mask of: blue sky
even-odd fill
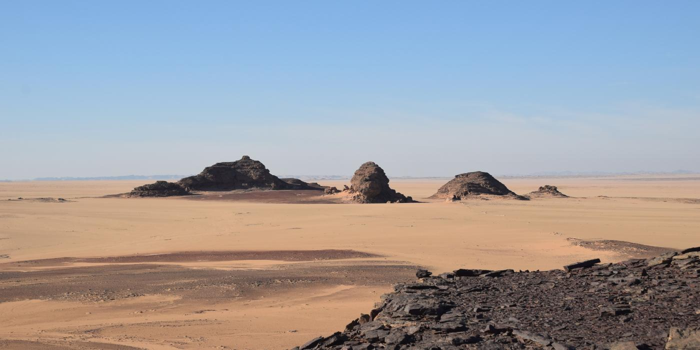
[[[504,175],[559,171],[647,171],[700,170],[700,1],[125,1],[0,1],[0,180],[53,176],[94,176],[140,174],[191,174],[214,162],[239,159],[244,153],[262,161],[276,174],[351,174],[363,161],[375,160],[392,176],[447,176],[478,169]]]

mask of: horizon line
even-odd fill
[[[526,178],[549,177],[609,177],[631,175],[700,175],[700,172],[681,170],[676,170],[672,171],[635,171],[613,172],[594,171],[588,172],[562,171],[530,173],[528,174],[517,173],[503,174],[494,174],[494,176],[506,178]],[[172,174],[140,175],[129,174],[131,175],[99,176],[89,176],[85,177],[77,176],[53,177],[40,177],[28,179],[0,179],[0,182],[40,182],[63,181],[116,181],[139,180],[177,180],[197,174],[186,175]],[[274,175],[280,178],[297,178],[303,180],[343,180],[352,178],[352,175],[315,175],[285,174],[283,175]],[[397,179],[447,179],[457,175],[410,176],[412,175],[402,175],[394,176],[386,175],[390,178]]]

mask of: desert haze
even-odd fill
[[[450,200],[430,198],[448,179],[392,180],[391,187],[418,202],[369,204],[307,200],[275,202],[281,193],[298,193],[291,190],[274,191],[276,196],[234,196],[241,191],[163,198],[131,198],[114,194],[128,193],[144,181],[0,182],[0,347],[11,349],[205,349],[285,349],[345,328],[347,322],[370,310],[395,283],[414,280],[416,269],[428,269],[436,275],[460,268],[535,270],[559,269],[570,263],[599,257],[605,263],[652,256],[697,245],[700,215],[700,177],[693,175],[639,175],[590,178],[504,178],[500,180],[514,193],[527,194],[548,183],[570,198],[535,198],[524,200],[493,198]],[[320,181],[320,186],[342,188],[348,181]],[[329,198],[344,198],[342,193],[319,196]]]

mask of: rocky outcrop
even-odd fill
[[[452,200],[459,200],[484,195],[500,196],[519,199],[524,199],[508,189],[505,185],[486,172],[477,171],[457,175],[451,180],[441,187],[431,198],[438,198]]]
[[[308,183],[299,179],[293,178],[282,178],[281,180],[287,183],[290,187],[286,189],[299,190],[323,190],[326,188],[317,183]]]
[[[373,162],[366,162],[355,172],[351,180],[351,185],[348,190],[351,195],[352,201],[360,203],[379,203],[396,202],[400,203],[413,202],[412,197],[407,197],[402,194],[397,192],[389,187],[389,180],[382,168]]]
[[[342,192],[335,187],[328,187],[324,189],[324,194],[329,195],[331,195],[336,194]]]
[[[600,264],[596,259],[568,265],[567,270],[531,271],[461,269],[434,277],[425,269],[418,272],[419,281],[396,285],[394,292],[384,296],[374,309],[348,324],[345,330],[326,337],[317,337],[298,349],[539,349],[700,349],[700,253],[694,250],[684,254],[670,253],[660,259],[636,259],[614,264]]]
[[[269,170],[262,163],[247,156],[243,156],[239,161],[217,163],[204,169],[200,174],[184,178],[176,183],[170,183],[163,181],[159,181],[153,184],[141,186],[134,189],[128,196],[137,197],[155,197],[176,196],[190,194],[191,190],[202,191],[226,191],[244,189],[279,190],[322,190],[326,188],[316,183],[307,183],[299,179],[291,178],[281,179],[271,174]]]
[[[137,187],[129,193],[129,197],[161,197],[178,196],[182,196],[190,194],[190,192],[179,184],[163,181],[156,181],[158,182]]]
[[[556,186],[546,185],[539,187],[539,189],[528,194],[526,196],[530,198],[568,198],[568,196],[560,192]]]
[[[185,178],[179,181],[180,185],[189,190],[216,191],[223,191],[243,189],[266,189],[271,190],[292,189],[295,187],[271,174],[269,170],[262,163],[247,156],[243,156],[240,160],[232,162],[227,162],[217,163],[204,169],[200,174]]]

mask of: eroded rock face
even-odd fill
[[[294,187],[286,182],[271,174],[269,170],[262,163],[247,156],[243,156],[240,160],[232,162],[227,162],[217,163],[204,169],[200,174],[182,179],[178,183],[189,190],[220,191],[243,189],[267,189],[271,190],[290,189]]]
[[[397,192],[389,187],[389,180],[382,168],[373,162],[366,162],[355,172],[351,180],[351,185],[348,191],[353,194],[352,199],[356,202],[363,203],[412,202],[412,198]]]
[[[546,185],[539,187],[539,189],[528,194],[527,196],[533,198],[568,198],[568,196],[560,192],[556,186]]]
[[[460,200],[475,196],[484,195],[505,196],[522,199],[522,197],[518,196],[490,174],[486,172],[477,171],[457,175],[451,180],[441,187],[431,198],[439,198],[455,200]]]
[[[319,337],[301,347],[305,349],[560,349],[624,350],[641,349],[700,349],[700,252],[692,252],[685,254],[672,253],[662,264],[655,264],[653,259],[635,259],[613,264],[600,264],[595,259],[567,266],[568,270],[530,271],[462,269],[436,276],[422,270],[417,275],[418,281],[396,285],[394,292],[383,296],[373,310],[348,324],[345,330],[326,337]]]
[[[180,196],[186,195],[190,194],[190,192],[177,183],[173,183],[165,181],[156,181],[158,182],[137,187],[129,193],[129,196],[134,197],[157,197]]]

